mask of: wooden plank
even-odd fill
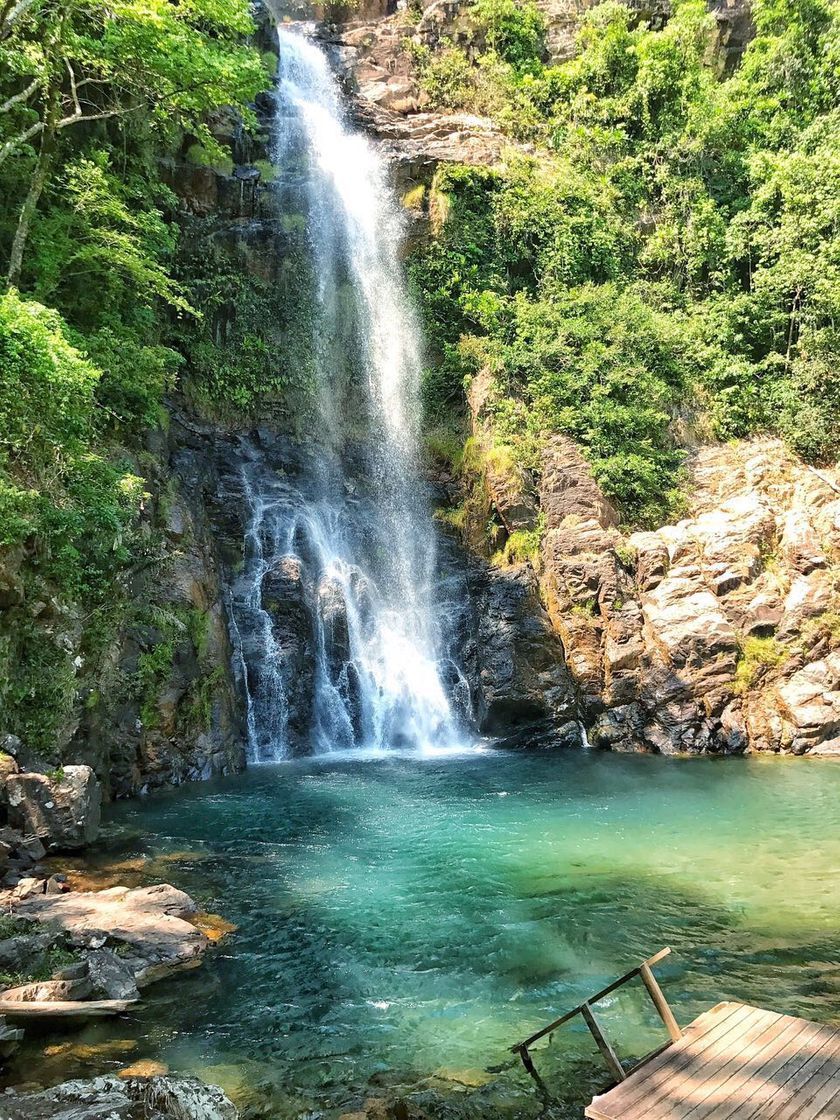
[[[627,1107],[634,1104],[637,1099],[644,1096],[644,1086],[656,1082],[656,1078],[675,1063],[679,1056],[684,1054],[688,1047],[694,1047],[696,1052],[701,1053],[719,1033],[734,1029],[752,1010],[745,1005],[731,1002],[723,1002],[694,1020],[684,1032],[680,1042],[674,1044],[639,1070],[632,1072],[622,1085],[594,1098],[585,1114],[595,1120],[609,1120],[613,1113],[599,1111],[609,1098],[611,1107],[614,1101],[617,1107]]]
[[[739,1004],[722,1004],[691,1023],[681,1038],[647,1066],[634,1072],[621,1085],[594,1099],[584,1113],[591,1120],[840,1120],[840,1031],[804,1019]]]
[[[59,1018],[95,1018],[108,1016],[124,1012],[138,1000],[61,1001],[14,1001],[0,1000],[0,1014],[11,1020],[43,1020]]]
[[[747,1097],[764,1082],[765,1072],[777,1062],[779,1066],[790,1057],[792,1047],[797,1047],[801,1035],[807,1031],[810,1025],[807,1021],[791,1017],[780,1023],[775,1023],[758,1037],[751,1046],[729,1058],[722,1067],[715,1070],[704,1086],[691,1097],[691,1108],[684,1114],[692,1120],[708,1120],[725,1106],[728,1113],[734,1098],[742,1105]]]
[[[620,1082],[625,1080],[626,1074],[615,1051],[603,1032],[592,1010],[586,1002],[581,1007],[581,1013],[602,1055],[616,1080]]]
[[[677,1041],[681,1038],[682,1033],[670,1007],[660,987],[649,966],[644,962],[640,968],[640,976],[660,1017],[672,1040]]]
[[[658,1076],[667,1076],[666,1071],[672,1067],[678,1056],[677,1046],[681,1048],[680,1052],[693,1043],[701,1050],[708,1045],[712,1037],[722,1031],[730,1029],[748,1013],[743,1005],[732,1003],[719,1005],[710,1012],[704,1013],[687,1028],[680,1043],[674,1044],[641,1070],[633,1072],[622,1086],[594,1098],[586,1115],[594,1115],[596,1120],[602,1120],[596,1115],[601,1103],[609,1098],[610,1108],[634,1107],[639,1100],[644,1098],[647,1084],[655,1084]]]
[[[792,1094],[788,1087],[807,1064],[810,1058],[827,1044],[824,1026],[809,1022],[807,1029],[797,1040],[797,1047],[792,1051],[788,1051],[760,1069],[759,1085],[753,1088],[746,1102],[742,1100],[722,1104],[713,1114],[711,1120],[745,1120],[755,1117],[771,1099],[776,1101],[775,1107],[780,1106]]]
[[[690,1065],[699,1061],[724,1039],[740,1035],[754,1017],[752,1007],[736,1004],[732,1013],[709,1030],[698,1036],[686,1031],[681,1041],[675,1044],[658,1059],[651,1063],[636,1074],[632,1074],[622,1086],[612,1092],[616,1095],[610,1102],[625,1108],[633,1107],[642,1100],[649,1104],[665,1091],[668,1083]]]
[[[815,1049],[798,1068],[789,1080],[775,1089],[773,1094],[768,1100],[758,1102],[755,1110],[742,1120],[758,1120],[762,1117],[774,1117],[781,1116],[780,1109],[790,1107],[790,1102],[800,1099],[801,1090],[814,1075],[828,1062],[832,1061],[832,1054],[837,1045],[837,1039],[827,1036],[822,1036],[819,1048]]]
[[[736,1068],[750,1048],[761,1047],[773,1037],[783,1016],[748,1007],[748,1014],[733,1029],[718,1036],[700,1053],[690,1047],[685,1051],[681,1064],[677,1064],[660,1079],[656,1087],[648,1086],[644,1097],[645,1116],[653,1120],[657,1117],[668,1116],[675,1096],[692,1096],[692,1102],[686,1106],[686,1111],[694,1106],[695,1094],[701,1094],[703,1086],[713,1085],[720,1075],[721,1063],[728,1063],[728,1070]]]
[[[825,1084],[832,1082],[840,1076],[838,1064],[840,1057],[840,1032],[835,1031],[824,1050],[824,1059],[818,1063],[809,1063],[809,1077],[800,1084],[781,1108],[764,1114],[779,1120],[800,1120],[801,1110],[805,1109],[813,1098]]]
[[[810,1102],[797,1115],[800,1120],[832,1120],[840,1114],[840,1081],[836,1072],[834,1076],[827,1080]]]

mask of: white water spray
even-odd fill
[[[249,700],[248,724],[253,759],[283,758],[290,750],[290,662],[269,605],[266,584],[280,569],[293,573],[304,601],[308,621],[306,662],[313,672],[307,737],[313,751],[409,747],[433,751],[462,739],[449,698],[464,688],[456,668],[444,652],[435,593],[435,542],[431,512],[418,467],[420,360],[417,325],[406,293],[399,254],[401,215],[387,183],[387,168],[370,142],[345,124],[338,87],[323,52],[304,36],[281,29],[274,160],[279,175],[302,175],[309,245],[314,271],[312,352],[318,417],[317,452],[301,485],[266,477],[258,464],[245,464],[245,490],[251,510],[244,569],[234,596],[234,614],[239,613]]]

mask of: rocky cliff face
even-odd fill
[[[479,485],[481,532],[466,524],[465,541],[473,553],[488,521],[495,539],[479,541],[479,558],[446,553],[445,562],[463,578],[466,595],[459,636],[477,727],[509,742],[577,743],[584,723],[594,744],[619,750],[828,752],[840,747],[840,601],[837,596],[840,511],[837,475],[810,471],[772,441],[703,449],[691,462],[691,510],[685,520],[652,533],[625,535],[574,445],[557,438],[547,446],[538,478],[484,455]],[[261,422],[266,435],[253,437],[281,455],[276,432],[293,429],[289,387],[301,317],[296,256],[306,237],[295,215],[295,182],[274,179],[266,160],[267,131],[253,139],[242,136],[236,121],[220,118],[212,128],[232,152],[229,168],[205,167],[187,147],[171,159],[168,178],[178,197],[187,248],[201,264],[251,280],[253,333],[286,363],[276,401],[264,393],[257,411],[243,407],[237,420],[209,418],[188,377],[169,434],[151,437],[149,479],[157,496],[145,511],[150,565],[131,574],[123,596],[134,605],[94,668],[81,658],[84,623],[67,604],[37,604],[77,672],[56,755],[65,761],[90,763],[110,795],[126,795],[162,784],[238,770],[246,760],[243,698],[225,597],[242,554],[243,504],[234,460],[238,428]],[[493,164],[501,158],[503,139],[492,123],[471,116],[427,113],[403,44],[406,33],[433,47],[443,36],[464,34],[464,9],[454,0],[433,0],[414,23],[380,5],[358,11],[359,19],[323,31],[352,96],[357,121],[390,148],[398,187],[407,197],[428,185],[439,162]],[[303,742],[306,725],[307,644],[296,571],[281,566],[270,574],[277,633],[295,653],[296,721]],[[220,370],[240,352],[247,301],[234,293],[205,316],[207,334],[220,355]],[[546,0],[553,56],[566,57],[585,0]],[[725,49],[738,53],[750,32],[745,0],[713,0]],[[542,537],[539,559],[493,566],[488,561],[516,532]],[[13,561],[0,572],[0,607],[17,604],[19,581]],[[476,438],[491,445],[477,382],[472,402]],[[637,9],[641,18],[667,18],[667,6],[657,1]],[[27,760],[32,769],[46,769],[55,759]],[[265,125],[271,106],[268,98],[261,107]]]
[[[182,452],[186,429],[176,421],[161,455],[161,499],[154,514],[160,551],[151,569],[137,574],[127,594],[132,608],[103,659],[95,686],[84,696],[79,728],[65,754],[94,767],[110,796],[123,796],[159,786],[241,770],[245,763],[241,714],[233,686],[232,657],[219,564],[219,545]]]
[[[689,461],[689,515],[654,532],[622,533],[616,514],[599,490],[582,455],[570,440],[557,436],[545,446],[539,480],[485,466],[478,480],[506,533],[545,526],[537,565],[543,600],[562,644],[592,745],[616,750],[673,753],[764,751],[823,754],[840,753],[840,473],[814,470],[798,461],[774,438],[699,449]],[[487,436],[478,394],[473,391],[474,427],[480,439]]]
[[[475,594],[483,629],[477,645],[492,663],[508,660],[509,674],[495,676],[482,717],[488,730],[506,687],[515,695],[520,662],[501,652],[512,617],[526,615],[538,631],[548,617],[559,643],[552,663],[567,683],[541,678],[545,648],[524,676],[543,685],[544,708],[562,740],[564,721],[584,720],[594,745],[615,749],[678,752],[763,750],[825,754],[839,748],[837,655],[840,644],[837,474],[813,472],[771,440],[700,449],[689,462],[687,518],[653,533],[622,533],[617,514],[600,492],[583,457],[570,441],[556,437],[545,447],[541,470],[531,475],[498,454],[484,409],[482,380],[475,379],[469,396],[480,467],[467,475],[462,537],[485,561]],[[402,13],[372,23],[361,20],[330,34],[361,122],[391,145],[401,185],[428,185],[430,171],[440,161],[492,164],[501,158],[502,141],[489,122],[426,112],[404,45],[404,36],[433,49],[446,37],[470,50],[469,5],[430,3],[411,27]],[[747,0],[711,0],[709,7],[718,23],[721,65],[728,66],[743,51],[752,30]],[[590,0],[546,0],[552,57],[570,56],[577,25]],[[640,19],[662,23],[671,15],[667,0],[633,0],[630,6]],[[540,537],[539,556],[526,561],[505,543]],[[518,708],[525,724],[527,700]]]

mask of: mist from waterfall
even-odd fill
[[[457,744],[465,735],[453,708],[468,706],[466,689],[444,647],[436,598],[435,534],[429,501],[419,470],[421,361],[415,317],[406,290],[400,258],[401,212],[387,181],[387,167],[367,138],[348,127],[336,81],[322,49],[304,36],[281,28],[273,158],[279,175],[297,179],[313,267],[312,361],[317,417],[311,437],[318,449],[308,462],[304,486],[266,473],[257,460],[244,463],[244,489],[251,512],[243,570],[233,594],[233,616],[240,635],[252,759],[259,761],[285,757],[291,750],[288,697],[293,667],[271,606],[271,586],[293,581],[303,599],[309,635],[306,659],[313,672],[307,736],[312,751],[409,748],[436,750]]]

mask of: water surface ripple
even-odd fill
[[[371,1096],[414,1092],[448,1101],[443,1114],[537,1116],[542,1106],[529,1080],[515,1064],[505,1069],[508,1046],[666,943],[675,951],[659,974],[682,1024],[720,999],[739,999],[827,1021],[838,1016],[840,899],[840,768],[829,763],[759,759],[683,761],[579,752],[531,756],[490,751],[453,757],[301,760],[112,807],[110,826],[116,844],[138,829],[149,876],[166,877],[239,925],[239,931],[204,968],[153,989],[136,1017],[117,1028],[140,1043],[138,1053],[215,1080],[266,1116],[339,1115]],[[556,1115],[577,1115],[574,1101],[602,1076],[584,1028],[565,1030],[537,1060],[549,1085],[565,1103]],[[623,1054],[640,1053],[658,1037],[638,991],[604,1005],[602,1019],[620,1037]],[[112,1026],[88,1028],[81,1041],[113,1036]]]

